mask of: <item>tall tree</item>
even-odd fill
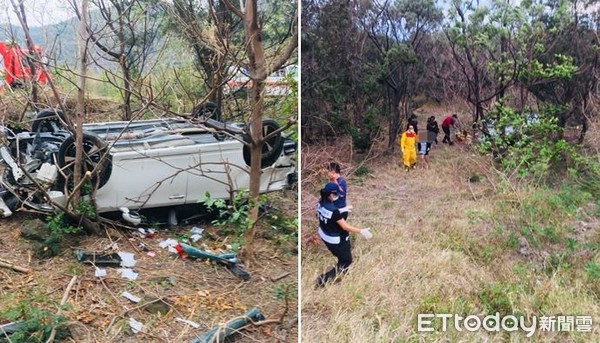
[[[262,148],[265,141],[269,136],[265,136],[262,125],[264,108],[264,82],[268,75],[281,68],[288,60],[297,47],[298,42],[297,13],[292,17],[291,32],[292,36],[283,44],[275,50],[275,54],[268,57],[263,46],[262,31],[262,25],[259,21],[258,0],[246,0],[244,8],[236,8],[229,0],[224,0],[225,6],[244,22],[246,56],[249,76],[252,81],[252,85],[250,89],[250,106],[251,110],[250,143],[251,159],[249,193],[250,208],[249,217],[253,224],[251,228],[244,233],[244,247],[241,255],[249,263],[254,260],[254,247],[253,243],[256,232],[256,223],[258,219],[260,187],[261,181],[261,166]],[[284,128],[294,124],[296,120],[292,118]],[[280,134],[278,132],[272,132],[268,135]]]
[[[227,78],[233,75],[227,75],[229,68],[237,58],[240,51],[236,44],[235,35],[241,28],[240,20],[235,20],[232,14],[221,0],[210,0],[207,7],[201,1],[193,0],[175,0],[171,3],[163,2],[162,5],[170,15],[171,21],[170,29],[188,43],[194,55],[194,59],[197,70],[203,75],[201,79],[207,94],[204,98],[217,104],[217,108],[221,108],[223,96],[222,88]],[[236,56],[233,61],[229,57]]]
[[[379,80],[384,83],[390,92],[392,108],[388,109],[389,113],[388,148],[392,149],[396,144],[400,129],[402,117],[408,118],[412,113],[412,105],[411,98],[419,90],[424,71],[421,58],[418,54],[420,46],[429,33],[437,28],[442,18],[442,13],[433,0],[398,0],[393,2],[387,1],[373,1],[367,9],[367,14],[362,22],[363,28],[368,34],[377,54],[377,58],[379,62]]]
[[[361,128],[366,99],[370,94],[362,89],[365,80],[367,63],[365,54],[367,35],[359,29],[360,9],[355,1],[332,0],[327,2],[313,1],[303,1],[302,66],[302,130],[306,138],[349,133],[350,128]]]
[[[150,56],[154,51],[157,40],[158,29],[162,18],[158,10],[158,6],[151,1],[141,0],[92,0],[91,4],[98,8],[101,20],[95,23],[90,20],[87,30],[91,40],[99,50],[99,58],[95,59],[96,63],[107,71],[107,77],[121,93],[124,107],[123,120],[129,120],[133,118],[132,98],[137,92],[138,84]],[[120,70],[120,75],[108,71],[105,65],[104,60],[116,63]],[[77,12],[78,18],[82,19],[81,14]]]

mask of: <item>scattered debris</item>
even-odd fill
[[[235,253],[214,254],[210,252],[202,250],[196,248],[186,244],[180,243],[179,245],[188,256],[196,258],[208,259],[215,262],[225,265],[232,273],[240,278],[244,281],[250,280],[250,274],[244,270],[243,266],[238,258],[237,258]]]
[[[144,327],[142,323],[138,321],[131,317],[130,317],[128,322],[130,326],[133,333],[135,334],[141,331],[142,331],[143,327]]]
[[[192,321],[188,320],[178,317],[174,320],[185,323],[191,326],[196,329],[200,327],[200,325],[199,324]]]
[[[102,268],[95,267],[95,277],[102,277],[107,276],[107,272],[106,269]]]
[[[15,321],[17,322],[13,322],[4,324],[0,324],[0,332],[3,336],[5,334],[9,334],[13,333],[18,330],[21,323],[21,321]]]
[[[156,253],[152,251],[148,251],[147,254],[149,257],[155,257],[156,255]]]
[[[114,253],[110,254],[106,254],[86,253],[80,250],[76,250],[75,253],[77,260],[83,263],[88,263],[92,264],[96,266],[107,267],[131,267],[135,266],[136,262],[133,253],[123,252]]]
[[[96,266],[107,267],[117,267],[121,266],[121,262],[122,262],[121,258],[118,253],[106,254],[85,253],[80,250],[76,250],[75,253],[76,257],[79,262],[92,264]]]
[[[121,262],[121,266],[124,267],[131,267],[135,266],[136,262],[134,258],[134,254],[133,253],[123,252],[118,252],[117,254],[119,255],[122,261]]]
[[[178,244],[174,246],[174,248],[179,255],[182,259],[186,259],[188,256],[180,244]]]
[[[196,227],[193,227],[190,232],[191,233],[190,240],[193,242],[197,242],[202,236],[203,231],[204,233],[204,229]]]
[[[118,270],[121,273],[121,277],[131,280],[136,280],[139,274],[129,268],[122,268]]]
[[[216,326],[196,339],[191,342],[194,343],[223,342],[225,338],[238,331],[247,325],[254,322],[260,321],[265,319],[263,315],[260,312],[258,308],[254,307],[242,315],[229,321],[224,324]]]
[[[290,275],[292,273],[288,272],[286,272],[277,276],[271,276],[270,278],[272,282],[275,282],[280,280]]]
[[[25,273],[29,273],[32,271],[28,268],[18,266],[11,262],[6,260],[0,259],[0,267],[2,267],[12,269],[19,272]]]
[[[151,238],[155,236],[156,232],[156,230],[152,228],[146,229],[142,228],[138,228],[137,231],[136,231],[133,233],[141,238]]]
[[[178,245],[178,241],[174,239],[170,238],[165,240],[164,240],[159,243],[158,246],[164,249],[164,248],[168,248],[168,251],[172,253],[177,253],[175,246]]]
[[[126,291],[125,291],[120,295],[135,303],[139,303],[141,300],[142,299]]]
[[[131,211],[126,207],[122,207],[118,209],[122,212],[122,218],[126,221],[134,226],[138,226],[141,222],[141,216],[135,211]]]

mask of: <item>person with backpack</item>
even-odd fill
[[[413,126],[414,132],[417,133],[418,133],[418,123],[417,116],[414,114],[413,114],[409,117],[408,122],[408,124]]]
[[[436,116],[432,116],[427,119],[427,123],[426,127],[428,134],[428,140],[430,143],[433,142],[438,143],[437,135],[439,134],[439,127],[435,117]]]

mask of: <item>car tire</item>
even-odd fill
[[[206,102],[194,107],[192,113],[193,117],[202,120],[212,119],[217,121],[221,121],[221,114],[220,110],[216,104],[212,102]]]
[[[32,123],[31,130],[33,132],[38,132],[38,130],[41,132],[56,132],[55,126],[61,128],[65,125],[62,124],[67,120],[64,114],[61,110],[55,109],[44,109],[37,114]]]
[[[261,169],[268,167],[274,164],[280,156],[283,149],[284,142],[284,138],[279,134],[265,141],[262,148],[261,161]],[[280,126],[276,121],[269,119],[265,119],[262,123],[263,137],[280,128]],[[250,146],[245,144],[243,148],[243,155],[245,163],[249,166],[251,165],[251,155]],[[246,143],[250,143],[251,141],[249,134],[244,134],[243,139]],[[248,128],[246,132],[250,132]]]
[[[83,173],[96,169],[96,173],[91,177],[92,185],[98,184],[98,189],[107,183],[112,171],[112,164],[111,155],[107,153],[108,149],[107,143],[97,136],[89,133],[83,133],[83,144],[85,153],[84,162],[82,169]],[[75,158],[75,152],[76,146],[74,136],[69,136],[61,145],[59,149],[57,159],[58,165],[68,177],[72,174]],[[65,185],[64,178],[61,187]],[[71,191],[73,185],[68,186]]]

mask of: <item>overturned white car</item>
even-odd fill
[[[246,140],[244,126],[240,124],[224,123],[212,119],[192,120],[170,118],[124,122],[93,123],[84,125],[84,154],[82,172],[91,171],[90,184],[96,191],[82,189],[86,195],[94,200],[98,213],[176,206],[195,203],[209,191],[212,198],[229,198],[232,193],[249,187],[250,151],[242,141]],[[0,210],[5,218],[15,211],[22,208],[45,212],[55,211],[53,203],[64,204],[67,196],[74,187],[72,180],[75,158],[75,138],[61,124],[62,111],[51,109],[38,112],[33,122],[31,130],[17,133],[5,128],[5,137],[8,144],[0,148],[4,170],[0,192]],[[260,191],[265,192],[283,189],[296,181],[295,152],[298,144],[284,135],[277,134],[264,144],[261,163],[262,169]],[[265,120],[263,124],[264,135],[272,132],[279,127],[275,121]],[[214,128],[225,127],[230,134],[225,135]]]

